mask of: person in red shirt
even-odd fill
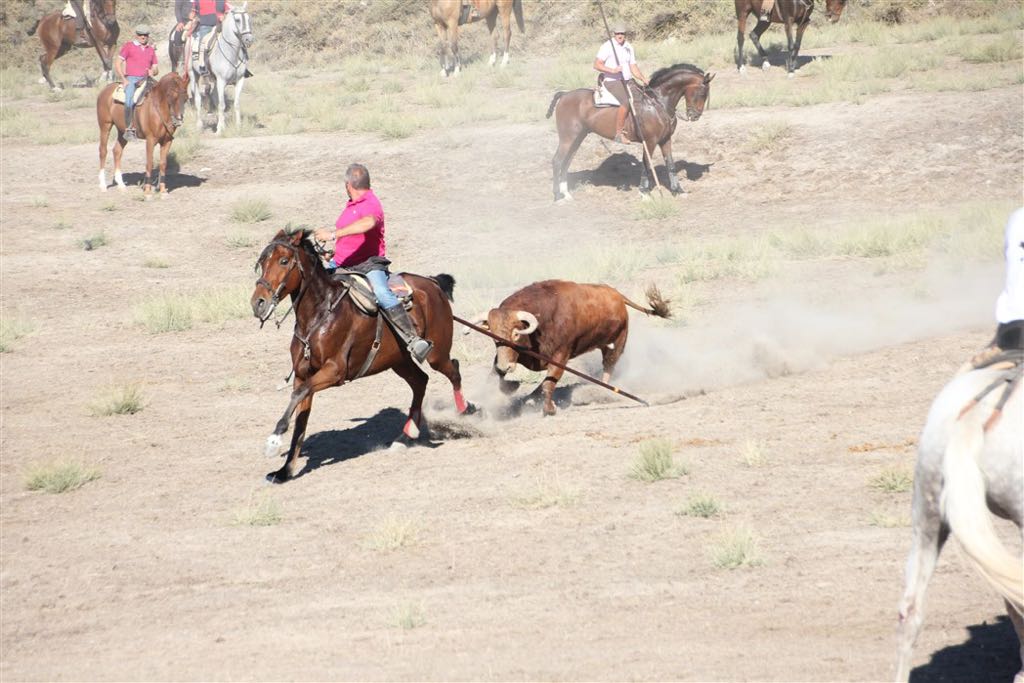
[[[365,274],[372,287],[380,309],[416,361],[422,363],[433,347],[432,343],[418,335],[416,328],[404,307],[389,289],[387,268],[391,262],[386,257],[385,226],[382,205],[371,188],[369,172],[363,164],[351,164],[345,172],[345,186],[349,199],[333,228],[321,228],[314,231],[314,238],[324,243],[335,238],[335,250],[330,267],[340,267]]]
[[[218,30],[225,15],[230,8],[226,0],[192,0],[192,9],[190,17],[193,21],[198,23],[198,30],[193,30],[192,57],[192,62],[198,65],[200,74],[205,75],[208,67],[201,58],[200,51],[204,37],[214,30]]]
[[[134,40],[123,45],[115,62],[115,68],[125,92],[125,101],[124,106],[126,130],[124,136],[128,141],[136,139],[133,116],[134,98],[135,91],[138,83],[151,76],[155,77],[159,71],[156,52],[152,46],[148,44],[150,31],[148,25],[140,25],[135,29],[136,36]]]

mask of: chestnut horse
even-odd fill
[[[679,64],[656,71],[650,78],[648,94],[634,93],[634,100],[637,115],[640,119],[644,139],[645,155],[659,145],[665,161],[671,192],[676,193],[684,191],[675,175],[672,154],[672,138],[679,116],[676,111],[679,100],[685,96],[685,119],[692,122],[699,119],[710,96],[710,82],[715,77],[690,64]],[[568,92],[559,91],[555,94],[547,113],[549,119],[554,111],[560,143],[552,160],[555,201],[573,199],[568,191],[567,172],[571,161],[585,137],[592,132],[608,139],[614,139],[617,107],[596,107],[594,103],[594,89],[583,88]],[[650,191],[648,164],[644,163],[641,179],[641,192]],[[631,115],[624,130],[631,140],[639,140]]]
[[[93,0],[89,3],[88,32],[78,29],[77,20],[63,17],[60,10],[44,15],[28,32],[28,36],[37,32],[43,48],[39,61],[43,76],[39,83],[48,83],[52,90],[61,90],[51,78],[50,67],[57,58],[65,54],[73,47],[94,47],[100,57],[104,71],[101,77],[112,80],[114,51],[120,30],[116,17],[116,0]]]
[[[492,53],[488,62],[492,66],[496,63],[500,37],[496,31],[499,16],[503,25],[504,48],[501,66],[506,66],[510,60],[509,49],[512,31],[511,18],[513,12],[520,32],[525,32],[525,26],[521,0],[470,0],[471,11],[467,16],[463,16],[463,0],[431,0],[430,11],[441,46],[441,54],[442,76],[459,73],[461,69],[461,61],[458,50],[459,28],[460,24],[485,20],[493,43]]]
[[[144,190],[147,195],[152,191],[151,180],[154,146],[160,144],[159,175],[157,185],[161,196],[166,196],[166,167],[168,154],[176,131],[183,123],[184,108],[188,93],[188,77],[175,73],[169,73],[158,82],[150,81],[145,99],[134,108],[135,128],[138,136],[146,140],[146,172]],[[125,136],[124,105],[113,101],[114,91],[119,84],[113,83],[106,86],[98,95],[96,107],[100,135],[99,146],[99,187],[106,192],[107,186],[105,167],[109,134],[113,126],[117,128],[118,136],[114,146],[114,180],[120,189],[125,189],[121,169],[122,154],[127,142]]]
[[[766,53],[758,40],[771,23],[782,23],[786,30],[788,51],[786,64],[789,77],[794,75],[803,34],[809,22],[814,6],[814,0],[775,0],[767,22],[760,19],[749,35],[762,59],[762,69],[771,68]],[[735,9],[737,20],[737,45],[736,60],[737,68],[742,74],[745,70],[743,48],[746,22],[748,15],[752,13],[760,17],[764,0],[735,0]],[[839,19],[848,0],[825,0],[826,18],[833,23]],[[794,42],[793,28],[796,24],[796,34]]]
[[[417,439],[423,426],[422,405],[429,377],[412,358],[405,346],[379,317],[363,313],[353,303],[348,282],[340,282],[325,269],[308,238],[310,231],[299,230],[289,234],[282,229],[264,249],[255,265],[259,275],[251,300],[253,314],[262,324],[270,318],[279,302],[286,295],[290,297],[296,320],[290,348],[294,378],[291,400],[267,442],[267,456],[278,455],[282,435],[288,430],[291,419],[295,414],[295,428],[284,466],[266,476],[271,483],[283,483],[295,475],[295,462],[300,453],[314,394],[321,390],[391,369],[408,383],[413,392],[413,399],[401,439]],[[423,337],[434,343],[426,360],[430,366],[447,377],[453,386],[456,409],[462,415],[474,409],[463,397],[458,362],[450,357],[454,322],[450,302],[454,279],[444,274],[431,278],[403,273],[406,282],[412,286],[415,305],[410,314]]]

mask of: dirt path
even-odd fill
[[[912,468],[914,442],[931,399],[961,361],[986,341],[998,267],[987,274],[972,313],[906,338],[883,332],[855,347],[834,346],[785,376],[730,383],[707,348],[692,348],[696,369],[676,386],[641,381],[635,363],[627,373],[656,404],[647,410],[579,385],[556,418],[455,420],[444,380],[434,375],[428,398],[436,441],[407,451],[381,450],[399,430],[409,393],[395,376],[374,377],[318,396],[310,423],[305,474],[283,488],[263,489],[262,442],[287,401],[274,387],[284,378],[289,330],[258,329],[252,320],[197,325],[187,332],[147,335],[133,320],[135,306],[158,293],[252,286],[251,265],[259,248],[282,224],[334,221],[346,162],[365,159],[387,210],[392,252],[404,269],[459,274],[576,257],[587,244],[636,245],[654,250],[679,234],[708,237],[846,224],[854,220],[1020,196],[1021,90],[1015,87],[976,93],[910,94],[794,109],[712,110],[698,123],[680,126],[675,149],[692,177],[680,216],[665,223],[637,222],[634,193],[616,190],[629,159],[589,139],[572,165],[576,202],[552,205],[549,161],[555,142],[550,123],[475,126],[393,142],[345,134],[208,140],[167,201],[137,202],[139,191],[98,193],[93,144],[63,148],[4,141],[0,293],[4,316],[30,320],[35,330],[2,357],[1,676],[4,680],[177,679],[633,680],[637,679],[876,680],[891,676],[896,608],[910,529],[873,524],[878,515],[908,516],[910,494],[876,492],[868,482],[886,467]],[[999,601],[950,551],[939,565],[915,662],[926,677],[1007,679],[1015,670],[1012,634]],[[96,464],[103,477],[70,494],[46,495],[23,490],[28,467],[60,458]],[[852,301],[911,283],[825,264],[800,286]],[[668,437],[688,475],[648,485],[626,477],[642,439]],[[715,569],[708,553],[723,529],[748,526],[759,539],[763,565],[732,571]],[[142,385],[146,408],[134,416],[99,418],[87,409],[106,386],[132,381]],[[751,156],[737,143],[768,119],[788,122],[793,136],[784,151]],[[273,221],[245,229],[230,223],[231,206],[241,197],[263,197],[274,211]],[[280,505],[283,521],[267,528],[233,524],[236,512],[267,498]],[[416,542],[392,552],[374,549],[373,536],[390,521],[413,524]],[[727,507],[723,518],[705,520],[674,514],[698,491],[713,495]],[[725,282],[707,313],[766,295],[743,282]],[[466,370],[470,399],[495,403],[485,362]],[[659,330],[638,319],[630,357],[642,357]],[[228,248],[224,236],[241,229],[259,237],[256,247]],[[103,229],[110,244],[84,252],[76,242]],[[533,510],[528,500],[553,490],[564,504]],[[757,444],[766,462],[752,467],[742,461],[747,444]],[[133,146],[126,169],[138,173],[142,151]],[[481,286],[458,297],[496,296]],[[150,258],[164,259],[168,268],[145,267]]]

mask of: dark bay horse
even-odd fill
[[[678,102],[685,97],[685,119],[692,122],[699,119],[710,96],[710,82],[715,77],[690,64],[679,64],[656,71],[651,77],[649,95],[634,94],[636,109],[644,136],[645,156],[659,146],[665,161],[671,192],[683,191],[675,175],[672,154],[672,136],[676,128]],[[585,137],[592,132],[612,140],[615,134],[616,107],[595,107],[593,89],[585,88],[567,92],[560,91],[555,94],[547,112],[548,119],[554,113],[560,143],[552,160],[554,200],[573,199],[568,191],[567,172],[571,161]],[[646,163],[644,164],[641,180],[641,192],[649,192],[651,184]],[[631,140],[639,140],[631,115],[627,120],[625,132]]]
[[[134,110],[137,136],[146,141],[146,170],[144,190],[147,195],[152,191],[151,180],[154,146],[160,144],[160,159],[157,185],[161,196],[166,196],[166,172],[167,158],[176,131],[183,123],[184,108],[188,93],[188,78],[176,73],[169,73],[158,82],[149,84],[145,98]],[[106,191],[107,187],[105,168],[109,135],[112,127],[116,127],[118,134],[114,147],[114,179],[120,189],[125,189],[121,169],[121,161],[124,148],[127,144],[125,136],[124,105],[113,101],[114,91],[119,84],[113,83],[108,85],[98,94],[96,107],[97,119],[100,133],[99,148],[99,184],[101,190]]]
[[[776,0],[769,14],[769,22],[760,19],[765,0],[735,0],[735,9],[737,20],[737,43],[736,60],[737,68],[741,73],[745,71],[743,47],[745,27],[748,15],[752,13],[758,16],[758,23],[749,35],[763,61],[762,68],[767,70],[770,66],[765,50],[760,45],[760,37],[771,23],[783,23],[786,32],[788,52],[786,64],[789,75],[793,75],[796,65],[802,39],[814,8],[814,0]],[[826,18],[833,23],[839,19],[848,0],[825,0]],[[796,25],[795,42],[793,29]]]
[[[78,29],[76,19],[62,17],[61,11],[50,12],[41,19],[28,31],[28,35],[38,32],[43,51],[39,58],[42,74],[41,83],[45,82],[54,90],[60,89],[51,78],[50,67],[57,58],[65,54],[73,47],[94,47],[99,55],[105,72],[100,76],[112,81],[114,51],[120,30],[116,17],[116,0],[93,0],[89,3],[88,32]]]
[[[282,229],[263,250],[255,266],[259,275],[251,300],[253,314],[263,323],[268,320],[282,297],[290,296],[296,319],[290,348],[294,378],[291,400],[267,443],[267,455],[276,456],[294,413],[295,427],[284,466],[266,476],[273,483],[283,483],[295,475],[295,462],[300,453],[314,393],[390,369],[408,383],[413,392],[413,399],[403,433],[405,439],[417,439],[424,424],[422,408],[428,377],[387,325],[357,309],[345,283],[338,283],[323,266],[308,239],[309,232],[302,230],[289,234]],[[446,376],[453,386],[456,409],[462,415],[473,408],[463,397],[458,362],[450,357],[453,331],[452,311],[449,301],[455,280],[446,274],[431,278],[408,274],[402,275],[412,287],[415,305],[410,313],[423,337],[435,344],[426,360],[432,368]],[[379,324],[383,325],[376,357],[372,352]]]
[[[505,66],[510,62],[509,49],[512,31],[511,18],[514,13],[519,30],[525,33],[525,25],[521,0],[470,0],[472,12],[467,15],[463,14],[463,0],[430,0],[430,11],[441,46],[441,56],[442,76],[457,75],[461,69],[461,61],[458,48],[459,30],[460,24],[484,20],[492,37],[493,47],[489,62],[492,67],[496,63],[500,37],[496,31],[499,16],[503,26],[504,48],[501,65]]]

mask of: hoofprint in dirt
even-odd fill
[[[135,320],[139,306],[162,294],[252,288],[255,252],[285,221],[327,224],[338,214],[345,164],[366,161],[388,215],[390,252],[403,270],[466,272],[573,259],[575,244],[658,248],[681,233],[698,237],[744,235],[796,226],[834,226],[883,215],[1019,196],[1021,92],[1008,88],[985,92],[895,96],[797,109],[715,111],[677,133],[676,150],[694,174],[677,218],[667,223],[634,220],[636,197],[606,171],[608,151],[596,141],[579,153],[570,177],[584,181],[573,207],[552,207],[548,189],[554,134],[546,124],[484,125],[390,142],[339,134],[209,140],[163,203],[135,202],[141,190],[101,195],[94,190],[96,146],[46,147],[4,142],[0,292],[3,316],[30,319],[35,330],[2,356],[2,619],[0,676],[6,680],[74,678],[435,679],[882,679],[892,674],[901,567],[909,544],[909,492],[881,492],[870,483],[882,472],[909,470],[927,405],[955,368],[988,339],[987,309],[903,343],[883,334],[867,346],[820,358],[798,374],[677,392],[659,387],[648,410],[580,387],[557,417],[545,420],[527,407],[519,418],[461,423],[444,410],[448,389],[434,374],[427,398],[438,436],[430,444],[395,453],[384,449],[400,427],[408,392],[398,377],[369,378],[318,396],[309,428],[307,472],[283,488],[262,489],[262,443],[288,398],[274,388],[286,376],[290,328],[257,330],[255,321],[198,322],[188,331],[148,335]],[[914,661],[950,677],[1016,672],[1012,632],[983,582],[948,552],[931,585],[927,621]],[[60,459],[79,460],[100,470],[100,479],[63,496],[26,492],[22,481],[28,468]],[[648,485],[627,476],[642,442],[665,437],[688,474]],[[795,141],[785,155],[758,156],[738,150],[733,140],[759,125],[760,116],[789,121]],[[717,569],[712,555],[725,532],[747,528],[757,540],[759,565]],[[93,417],[89,407],[107,386],[138,382],[145,408],[133,416]],[[828,305],[869,296],[872,291],[837,279],[840,263],[804,285],[829,293]],[[272,221],[244,226],[229,221],[232,203],[245,196],[264,198],[275,213]],[[712,520],[675,514],[700,493],[719,499],[725,512]],[[709,306],[725,309],[754,296],[751,285],[727,280]],[[264,500],[279,506],[281,520],[265,528],[237,522]],[[485,400],[492,390],[486,361],[464,365],[468,384]],[[456,287],[455,296],[499,299],[508,292]],[[79,241],[102,229],[107,246],[83,252]],[[249,248],[226,245],[235,231],[254,238]],[[125,172],[142,159],[129,145]]]

